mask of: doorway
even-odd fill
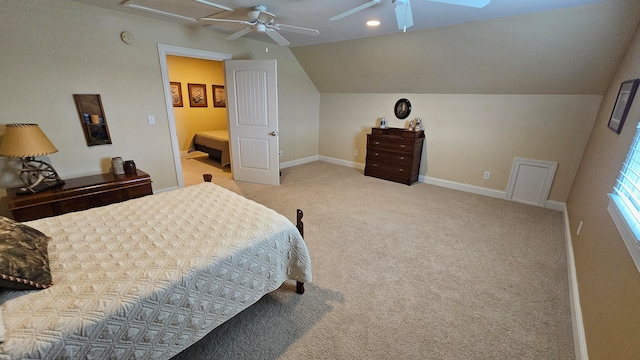
[[[173,55],[177,56],[186,57],[209,60],[220,61],[231,59],[231,55],[223,53],[180,47],[170,45],[158,44],[158,48],[162,79],[165,96],[165,100],[168,119],[169,129],[173,154],[176,177],[176,181],[179,188],[184,187],[183,169],[182,168],[180,144],[178,134],[171,92],[171,87],[167,60],[167,56]],[[189,98],[185,98],[183,102],[183,106],[188,105]]]

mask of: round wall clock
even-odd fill
[[[408,99],[402,98],[397,101],[395,105],[394,110],[395,116],[399,119],[404,119],[408,117],[411,111],[411,104]]]

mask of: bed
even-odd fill
[[[209,157],[220,161],[222,166],[230,165],[229,136],[228,130],[213,130],[211,131],[204,131],[196,133],[193,138],[189,150],[190,152],[195,150],[207,153]]]
[[[4,340],[0,345],[0,359],[21,359],[26,358],[63,359],[168,359],[194,343],[222,323],[257,301],[264,295],[278,288],[286,281],[295,281],[298,294],[304,292],[304,283],[311,281],[311,266],[307,248],[302,237],[302,211],[297,212],[298,226],[273,210],[209,182],[111,205],[12,225],[45,234],[52,286],[37,290],[1,289],[0,294],[0,324],[4,325]]]

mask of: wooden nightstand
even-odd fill
[[[8,207],[16,221],[27,221],[102,206],[152,194],[152,183],[150,175],[138,169],[136,174],[115,175],[111,173],[87,176],[69,179],[65,179],[65,184],[61,187],[34,194],[17,194],[18,188],[7,189]]]

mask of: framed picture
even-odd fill
[[[395,116],[399,119],[404,119],[408,117],[411,111],[411,104],[408,99],[402,98],[396,102],[396,103],[394,107],[394,112]]]
[[[609,128],[619,134],[620,134],[637,89],[640,82],[640,79],[626,80],[621,85],[608,125]]]
[[[212,85],[213,89],[213,99],[214,107],[226,107],[226,96],[225,87],[221,85]]]
[[[170,82],[170,86],[172,101],[174,107],[183,107],[183,101],[181,87],[181,83],[179,82]]]
[[[207,103],[206,84],[193,84],[189,83],[188,86],[189,97],[190,107],[207,107]]]

